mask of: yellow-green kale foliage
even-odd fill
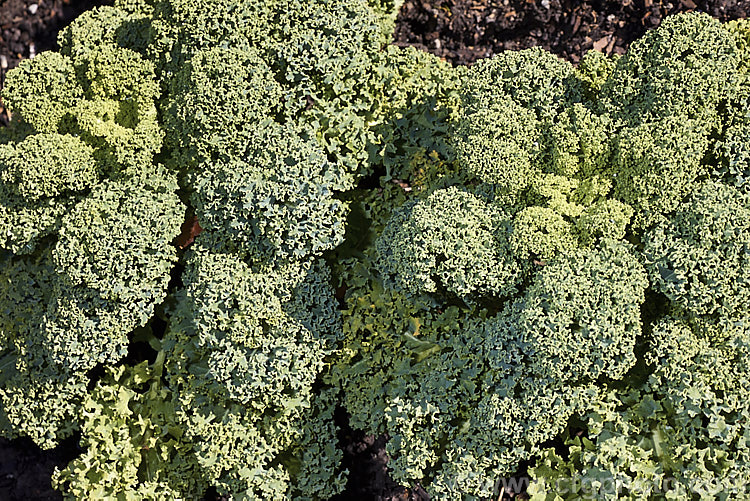
[[[499,98],[508,97],[526,109],[534,113],[538,120],[545,121],[552,119],[572,102],[580,102],[582,98],[582,87],[571,64],[540,48],[534,48],[521,51],[511,51],[477,62],[468,73],[463,89],[466,95],[465,100],[471,109],[482,107]]]
[[[672,212],[690,192],[693,184],[704,178],[716,168],[726,169],[725,165],[716,165],[711,153],[718,148],[734,175],[744,173],[741,157],[743,149],[731,127],[725,133],[726,140],[715,145],[710,144],[726,125],[738,124],[736,109],[732,106],[745,91],[747,84],[743,66],[746,52],[739,34],[704,14],[674,17],[633,44],[627,54],[618,60],[614,69],[602,86],[599,101],[601,110],[609,114],[616,123],[623,126],[615,140],[615,159],[610,174],[614,179],[616,197],[632,205],[636,211],[635,224],[642,229],[654,223],[659,216]]]
[[[85,393],[88,372],[98,364],[115,363],[127,353],[128,335],[134,328],[145,325],[153,314],[155,306],[165,298],[170,269],[176,260],[176,251],[168,242],[178,233],[183,210],[175,192],[176,183],[154,177],[149,185],[141,181],[108,181],[97,186],[62,216],[58,232],[44,248],[28,255],[4,255],[2,269],[2,304],[5,320],[2,325],[3,353],[7,363],[3,367],[3,411],[13,427],[2,430],[13,437],[18,433],[30,435],[46,448],[66,436],[75,422],[71,413],[80,397],[67,396],[68,402],[59,406],[47,405],[28,389],[30,384],[41,392],[48,388],[59,388],[60,394]],[[58,413],[65,413],[65,423]]]
[[[422,484],[436,500],[499,497],[498,480],[515,472],[522,461],[533,461],[533,499],[576,499],[595,487],[601,499],[690,498],[698,482],[750,481],[748,402],[750,178],[750,30],[746,22],[723,25],[704,14],[676,16],[640,40],[621,58],[588,53],[577,68],[540,49],[508,52],[461,70],[422,52],[388,46],[399,0],[120,0],[82,15],[60,34],[61,52],[41,54],[9,73],[3,95],[14,121],[0,136],[0,429],[7,438],[25,435],[50,448],[80,428],[84,453],[54,478],[68,498],[200,499],[209,487],[232,499],[326,499],[342,491],[345,483],[333,414],[339,402],[354,428],[388,436],[391,477],[404,485]],[[187,214],[197,219],[184,226],[179,249],[173,243]],[[565,455],[548,446],[567,438]],[[130,350],[142,341],[154,351]],[[729,499],[719,491],[702,497]]]
[[[211,238],[216,245],[236,252],[255,262],[273,263],[282,261],[301,259],[333,248],[343,241],[346,205],[334,197],[336,192],[344,189],[349,184],[344,173],[328,160],[324,152],[315,141],[302,139],[293,129],[272,122],[249,130],[244,155],[227,157],[203,164],[202,169],[188,176],[194,190],[191,199],[202,227],[208,232],[201,238]]]
[[[120,1],[83,15],[60,35],[61,53],[22,67],[7,88],[8,102],[18,115],[18,133],[60,137],[80,142],[81,155],[66,166],[44,161],[50,156],[34,143],[35,163],[16,169],[17,144],[3,145],[8,189],[35,193],[39,223],[19,233],[28,258],[8,253],[8,302],[13,310],[30,310],[45,281],[19,282],[14,274],[37,273],[60,287],[44,290],[58,318],[23,332],[7,332],[8,345],[24,347],[37,330],[57,334],[60,321],[74,342],[51,345],[50,363],[70,362],[70,374],[42,373],[55,385],[76,384],[72,408],[61,405],[47,412],[51,437],[66,419],[72,430],[80,421],[88,453],[58,477],[58,485],[72,495],[199,498],[210,484],[229,496],[264,499],[325,498],[341,490],[331,391],[312,391],[341,336],[341,322],[322,255],[343,241],[346,204],[336,198],[370,168],[367,146],[387,108],[382,76],[401,78],[383,50],[395,17],[396,3],[283,1],[259,2],[165,0],[161,1]],[[117,365],[132,338],[148,330],[156,310],[170,322],[164,340],[149,339],[164,359],[163,383],[143,375],[143,368],[113,368],[90,397],[84,399],[87,377],[66,381],[96,364]],[[185,216],[177,191],[193,208],[203,229],[170,296],[165,296],[178,252],[171,244]],[[35,177],[42,163],[61,179],[34,189],[18,182]],[[37,104],[24,100],[38,80],[55,92]],[[14,198],[6,204],[27,219],[36,215]],[[21,355],[7,352],[19,371],[28,370]],[[22,426],[14,407],[3,424]],[[35,73],[60,83],[47,85]],[[101,455],[112,455],[113,462],[101,462]],[[7,391],[22,389],[21,381]]]
[[[540,49],[530,49],[519,52],[509,52],[479,62],[463,74],[461,92],[462,107],[456,123],[452,141],[459,164],[482,182],[492,184],[502,191],[510,191],[512,196],[524,191],[541,173],[550,172],[548,167],[550,143],[547,139],[550,127],[569,106],[582,100],[582,88],[572,65]]]
[[[183,278],[187,287],[179,295],[170,330],[164,340],[167,361],[165,378],[174,394],[176,418],[192,448],[189,456],[200,465],[202,474],[223,494],[252,499],[284,499],[289,495],[324,499],[343,488],[343,477],[336,469],[342,453],[334,450],[336,431],[332,421],[333,401],[314,392],[313,386],[340,336],[341,319],[330,283],[330,276],[323,262],[311,259],[275,267],[252,268],[236,256],[199,247],[191,251]],[[183,493],[188,498],[198,496],[200,491]]]
[[[252,133],[260,123],[271,120],[280,113],[283,99],[281,86],[274,78],[274,74],[256,50],[245,50],[212,48],[196,53],[183,67],[172,82],[171,100],[165,118],[165,125],[174,131],[170,136],[181,162],[189,164],[217,160],[227,160],[248,155],[247,146],[253,143]]]
[[[748,182],[750,179],[750,152],[746,138],[750,135],[750,117],[743,120],[737,120],[725,129],[723,140],[716,143],[716,154],[720,162],[716,169],[737,186],[747,191],[749,186]],[[750,105],[746,104],[744,108],[750,111]]]
[[[202,141],[204,146],[190,144],[190,148],[206,148],[220,155],[233,141],[241,146],[244,130],[254,128],[263,119],[293,126],[318,141],[332,160],[351,176],[366,171],[367,145],[373,118],[382,104],[377,91],[382,79],[376,68],[384,65],[385,58],[381,51],[390,37],[380,17],[365,0],[346,1],[332,0],[317,2],[302,0],[251,1],[247,2],[205,0],[199,1],[170,0],[158,3],[153,24],[170,47],[157,59],[166,83],[175,86],[164,112],[168,135],[193,134],[193,142]],[[208,134],[201,128],[208,124]]]
[[[8,138],[0,147],[0,212],[2,216],[2,357],[2,433],[8,436],[29,435],[43,447],[50,447],[74,431],[91,370],[100,364],[115,364],[127,353],[128,335],[136,328],[146,324],[166,295],[170,271],[178,256],[170,242],[177,236],[185,210],[176,193],[178,186],[175,175],[155,163],[154,155],[160,150],[163,134],[156,118],[156,100],[161,92],[152,65],[132,49],[104,44],[68,54],[44,53],[9,73],[3,95],[14,117]]]
[[[380,193],[360,197],[353,204],[352,214],[369,218],[371,244],[354,259],[343,274],[347,289],[342,358],[330,378],[343,387],[345,408],[350,412],[353,426],[390,436],[387,446],[393,477],[405,485],[418,482],[436,496],[450,498],[466,495],[490,496],[496,479],[513,471],[521,460],[531,458],[541,444],[563,431],[569,417],[585,409],[588,402],[597,398],[596,380],[606,375],[620,377],[635,364],[635,341],[641,332],[640,309],[647,284],[646,273],[630,245],[606,239],[580,244],[543,262],[515,251],[512,242],[514,223],[509,211],[486,194],[453,187],[405,196],[402,188],[389,182]]]
[[[12,112],[21,115],[24,121],[40,133],[59,132],[60,121],[83,97],[84,92],[82,84],[78,79],[76,69],[71,58],[59,53],[46,52],[33,59],[24,61],[17,69],[9,74],[3,89],[3,101]]]
[[[651,481],[648,498],[671,477],[670,495],[681,497],[695,480],[746,479],[748,468],[746,411],[740,406],[745,376],[731,382],[722,375],[746,367],[748,253],[746,215],[750,205],[745,189],[747,135],[743,135],[748,109],[746,37],[738,26],[724,26],[701,13],[675,17],[637,43],[628,54],[615,60],[590,53],[578,69],[538,49],[500,55],[453,74],[461,83],[447,109],[446,155],[412,155],[405,178],[393,182],[387,174],[378,192],[352,194],[350,224],[354,229],[338,252],[338,273],[346,290],[342,358],[329,379],[342,387],[353,426],[389,436],[392,476],[404,485],[418,483],[439,499],[472,499],[499,495],[497,480],[514,472],[521,461],[542,453],[535,471],[534,499],[554,499],[556,479],[566,480],[569,500],[613,479],[621,482],[619,492],[601,491],[604,499],[637,498],[636,489]],[[569,441],[570,459],[543,448],[581,416],[586,429]],[[719,365],[722,374],[713,381],[708,374]],[[429,153],[431,141],[419,139]]]
[[[154,364],[143,362],[134,367],[123,366],[112,370],[86,397],[83,404],[82,444],[86,450],[82,455],[52,477],[54,485],[65,492],[68,500],[92,497],[149,500],[201,498],[211,485],[231,483],[232,487],[220,489],[236,498],[251,499],[324,499],[335,493],[342,486],[342,477],[329,478],[341,454],[334,447],[333,408],[330,392],[315,396],[300,412],[299,429],[286,423],[277,429],[259,431],[235,410],[225,410],[217,416],[192,416],[172,386],[163,383],[165,352],[161,351]],[[284,451],[283,467],[268,467],[268,463],[274,460],[276,452],[262,436],[263,432],[283,435],[288,446]],[[210,443],[196,442],[196,437],[207,437]],[[294,479],[294,487],[289,487],[290,477]]]
[[[31,135],[16,145],[4,145],[5,168],[2,173],[3,183],[10,190],[16,191],[17,197],[33,203],[37,202],[45,198],[54,198],[65,192],[79,192],[90,188],[98,183],[100,175],[93,155],[94,149],[75,136],[53,133]]]
[[[632,125],[655,122],[664,118],[683,116],[690,119],[709,119],[722,102],[727,100],[741,81],[739,69],[744,58],[740,35],[706,14],[694,14],[670,17],[661,25],[633,43],[626,54],[620,58],[601,89],[600,101],[602,109],[619,121]]]
[[[660,217],[677,209],[683,200],[693,189],[699,179],[709,174],[710,168],[703,160],[709,148],[711,137],[711,130],[703,120],[696,120],[681,116],[671,116],[654,122],[623,128],[616,139],[615,151],[609,174],[614,180],[616,197],[633,206],[635,212],[634,223],[639,229],[653,225]]]
[[[181,499],[201,495],[209,486],[196,460],[191,457],[191,444],[183,439],[184,433],[177,418],[169,389],[161,381],[164,357],[160,356],[152,367],[143,362],[134,367],[121,366],[110,371],[85,398],[82,405],[82,444],[86,451],[61,471],[54,472],[53,481],[55,487],[66,492],[66,499],[111,498],[148,500]]]
[[[467,116],[462,117],[457,134],[456,154],[466,169],[482,181],[500,186],[505,190],[520,191],[528,187],[535,177],[541,176],[540,159],[542,152],[542,135],[539,123],[533,111],[526,108],[508,97],[496,99]]]
[[[750,196],[729,185],[710,181],[699,184],[685,203],[668,219],[663,221],[648,232],[644,239],[644,254],[654,286],[678,306],[692,316],[700,317],[729,318],[745,321],[750,301],[750,210]]]
[[[4,100],[23,125],[38,133],[73,134],[94,148],[94,155],[100,167],[108,176],[118,171],[137,176],[143,166],[151,163],[154,155],[160,150],[164,134],[157,122],[156,100],[161,95],[153,64],[131,49],[107,43],[101,43],[84,51],[72,51],[70,56],[60,53],[45,53],[20,65],[17,71],[11,72],[3,90]]]
[[[640,308],[644,301],[644,291],[648,285],[645,272],[629,246],[605,239],[597,249],[572,252],[551,262],[540,270],[526,293],[520,315],[520,328],[526,339],[533,370],[539,374],[548,376],[557,381],[593,381],[603,376],[619,379],[636,363],[634,350],[636,339],[641,333]]]
[[[750,154],[747,143],[748,131],[750,124],[750,62],[750,20],[739,20],[725,25],[728,30],[739,35],[738,44],[741,50],[742,57],[739,72],[739,82],[736,87],[736,91],[730,94],[724,107],[726,112],[722,119],[723,130],[720,138],[716,143],[714,148],[717,161],[715,168],[715,174],[722,176],[725,180],[747,191],[750,177]]]
[[[637,43],[626,56],[618,61],[610,83],[602,86],[602,107],[625,126],[620,131],[611,172],[615,176],[615,195],[633,205],[642,260],[649,275],[651,304],[643,308],[643,318],[648,321],[638,367],[583,415],[585,430],[567,439],[567,455],[548,448],[531,471],[535,481],[528,490],[532,499],[580,499],[583,495],[600,499],[741,499],[746,497],[750,476],[750,456],[747,399],[750,314],[747,285],[750,263],[745,153],[749,137],[741,133],[748,113],[747,35],[742,22],[723,26],[704,15],[675,17]]]
[[[750,456],[747,401],[750,372],[748,368],[750,339],[747,322],[730,329],[723,327],[717,332],[691,325],[684,320],[667,316],[654,325],[647,358],[651,374],[644,384],[611,391],[584,418],[588,430],[586,436],[568,438],[569,457],[564,459],[552,449],[546,450],[531,472],[536,481],[528,488],[532,500],[544,500],[557,495],[561,499],[580,499],[583,495],[607,500],[675,499],[743,499],[750,479]],[[718,333],[722,341],[715,341]]]
[[[470,176],[469,181],[482,183],[511,214],[514,228],[510,243],[518,255],[546,260],[561,252],[566,252],[601,237],[622,238],[633,211],[629,206],[611,197],[613,185],[607,169],[610,163],[614,125],[608,116],[598,113],[591,92],[586,93],[587,79],[569,64],[544,51],[530,49],[516,53],[506,53],[478,63],[462,75],[461,105],[453,120],[453,135],[450,141],[458,166]]]
[[[19,142],[0,145],[0,189],[1,195],[0,206],[3,247],[17,253],[29,253],[35,249],[39,240],[57,231],[61,223],[61,217],[79,198],[81,194],[100,181],[100,169],[93,156],[94,149],[80,139],[69,134],[43,133],[31,135]]]
[[[376,244],[379,258],[377,265],[386,285],[409,296],[432,294],[461,298],[468,301],[485,296],[506,297],[517,291],[517,286],[524,277],[525,267],[509,252],[510,220],[501,208],[488,203],[472,193],[451,187],[433,192],[426,200],[412,199],[395,212]]]
[[[452,68],[449,64],[433,55],[411,47],[401,48],[389,44],[385,49],[382,64],[373,68],[372,93],[379,98],[379,107],[369,121],[374,133],[368,140],[368,169],[364,172],[379,171],[384,168],[386,179],[411,180],[421,175],[412,168],[412,161],[421,156],[436,155],[445,161],[453,161],[453,156],[448,144],[451,131],[449,118],[455,107],[459,82],[456,76],[461,68]]]

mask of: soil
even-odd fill
[[[587,50],[595,49],[610,54],[624,54],[631,42],[658,25],[665,16],[682,12],[703,11],[723,21],[746,17],[750,9],[750,0],[619,0],[434,0],[428,1],[406,0],[401,10],[397,23],[395,43],[400,46],[412,45],[441,57],[455,64],[467,64],[503,51],[540,46],[576,64]]]
[[[361,431],[351,429],[348,422],[348,417],[343,409],[338,409],[335,417],[336,423],[339,427],[339,442],[344,454],[342,466],[349,470],[349,479],[346,491],[331,499],[331,501],[348,501],[353,499],[387,501],[428,501],[430,498],[426,491],[416,484],[410,490],[397,484],[389,475],[387,466],[389,459],[385,449],[388,437],[369,435]]]
[[[77,445],[79,437],[72,437],[63,442],[55,449],[48,451],[41,450],[32,440],[25,438],[11,441],[0,438],[0,499],[7,501],[56,501],[62,499],[60,493],[52,488],[51,481],[52,473],[56,467],[61,469],[82,452]]]
[[[610,54],[623,54],[632,41],[659,24],[665,16],[688,11],[704,11],[723,21],[746,17],[750,9],[750,0],[583,0],[406,0],[398,17],[394,43],[401,46],[412,45],[437,55],[456,65],[468,65],[479,59],[504,51],[540,46],[574,63],[587,51],[593,49]],[[112,0],[0,0],[0,89],[6,72],[21,61],[44,50],[55,49],[57,32],[82,12],[96,5],[111,4]],[[339,413],[340,445],[344,451],[344,465],[350,472],[348,487],[336,500],[423,501],[430,498],[419,485],[408,489],[398,486],[388,475],[388,459],[385,449],[386,438],[371,436],[349,428],[345,414]],[[50,477],[55,467],[63,467],[80,452],[74,437],[51,451],[42,451],[28,439],[0,440],[0,500],[58,500],[63,498],[50,486]],[[524,493],[505,493],[502,499],[526,499]],[[7,125],[7,115],[0,101],[0,125]],[[189,232],[183,246],[198,228],[188,228]],[[517,475],[524,476],[523,468]]]

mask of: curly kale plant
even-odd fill
[[[163,136],[156,120],[155,101],[160,93],[152,64],[128,49],[103,45],[75,59],[61,54],[49,53],[23,63],[6,81],[5,99],[17,118],[0,153],[1,204],[3,217],[2,306],[3,315],[2,426],[6,435],[30,434],[40,445],[51,446],[71,433],[89,381],[89,372],[99,364],[115,364],[126,354],[129,333],[147,323],[166,296],[169,273],[178,256],[170,241],[178,234],[184,207],[176,194],[177,176],[156,163],[154,157]]]
[[[589,54],[577,69],[538,49],[502,54],[457,72],[459,99],[441,98],[450,105],[448,151],[411,159],[404,182],[384,184],[380,193],[355,193],[352,223],[368,231],[349,238],[337,255],[347,290],[342,357],[330,379],[344,388],[344,401],[354,426],[389,435],[392,476],[407,486],[418,482],[439,499],[497,497],[502,478],[513,474],[521,460],[537,460],[533,499],[551,499],[566,488],[571,500],[587,492],[576,481],[612,500],[651,481],[649,495],[685,495],[697,481],[718,483],[726,476],[742,484],[748,465],[742,389],[744,379],[699,379],[717,366],[742,372],[746,363],[745,334],[750,316],[744,297],[748,273],[745,216],[748,209],[742,155],[748,139],[737,134],[747,114],[747,31],[745,25],[723,25],[702,14],[675,17],[637,43],[628,54],[614,61]],[[570,458],[548,448],[549,440],[569,434]],[[673,490],[654,491],[669,476]],[[572,422],[586,428],[573,436]]]
[[[56,476],[57,485],[72,496],[198,498],[212,485],[225,495],[265,499],[329,497],[343,488],[332,415],[335,403],[331,388],[320,392],[318,381],[340,338],[341,321],[327,266],[319,257],[343,241],[347,205],[335,195],[353,186],[359,172],[366,172],[371,120],[385,109],[371,67],[387,64],[381,51],[397,5],[334,1],[243,2],[121,1],[86,13],[60,34],[61,53],[44,53],[9,75],[3,96],[15,119],[0,148],[3,223],[2,300],[2,430],[7,437],[25,433],[47,448],[80,428],[88,452]],[[187,214],[196,216],[204,231],[188,254],[173,245]],[[158,354],[156,364],[132,366],[134,345],[146,341]],[[94,376],[103,365],[108,375],[97,382]]]
[[[437,500],[499,497],[503,479],[529,463],[532,499],[576,499],[593,491],[600,499],[680,498],[727,499],[750,481],[749,367],[750,325],[750,28],[747,22],[720,23],[703,14],[676,16],[642,38],[621,58],[591,52],[575,67],[540,49],[506,53],[457,69],[426,53],[389,46],[399,0],[119,0],[86,13],[60,34],[60,52],[43,53],[9,73],[2,96],[14,119],[0,138],[0,435],[29,437],[46,449],[79,432],[83,453],[53,477],[54,484],[71,499],[200,499],[210,488],[229,499],[327,499],[341,492],[346,481],[334,412],[346,411],[350,427],[386,437],[391,477],[405,486],[420,484]]]

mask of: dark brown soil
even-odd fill
[[[48,0],[1,0],[0,5],[0,56],[6,57],[9,68],[15,67],[20,59],[28,58],[42,51],[51,49],[55,47],[57,33],[60,28],[88,8],[103,3],[94,1]]]
[[[43,451],[29,439],[19,439],[11,441],[0,438],[0,498],[4,501],[55,501],[63,498],[51,485],[51,477],[55,467],[61,468],[81,453],[77,446],[78,438],[74,437],[65,441],[55,449],[48,451]]]
[[[541,46],[575,63],[591,48],[610,54],[623,54],[630,43],[648,30],[658,25],[665,16],[687,11],[702,10],[723,21],[746,17],[750,9],[750,0],[583,0],[406,0],[399,16],[394,41],[399,46],[412,45],[437,55],[455,64],[468,64],[501,51]],[[56,47],[57,32],[83,11],[96,5],[109,4],[112,0],[0,0],[0,88],[8,70],[16,66],[20,60]],[[342,429],[340,444],[344,450],[344,466],[350,470],[348,489],[336,500],[423,501],[430,498],[418,485],[408,490],[395,484],[388,476],[384,437],[374,437],[348,428],[345,417],[340,418]],[[50,476],[55,466],[64,467],[79,451],[75,440],[69,440],[53,451],[41,451],[28,440],[0,440],[0,500],[56,500],[62,497],[50,487]],[[524,493],[506,494],[503,499],[525,499]],[[7,117],[0,102],[0,125],[7,125]]]
[[[470,64],[479,59],[504,51],[540,46],[575,63],[591,48],[608,53],[623,54],[630,43],[651,28],[658,26],[665,16],[690,11],[704,11],[723,21],[746,17],[750,7],[750,0],[583,0],[406,0],[401,10],[396,30],[395,43],[401,46],[412,45],[437,55],[455,64]]]

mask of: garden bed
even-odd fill
[[[402,7],[397,26],[395,43],[400,46],[412,45],[442,57],[454,64],[470,64],[477,60],[507,50],[516,50],[539,46],[576,64],[586,51],[593,49],[610,54],[624,54],[630,43],[644,34],[646,30],[658,26],[665,17],[683,12],[703,11],[722,21],[747,17],[750,2],[743,0],[676,0],[672,1],[654,0],[589,0],[583,1],[561,0],[437,0],[431,1],[407,0]]]
[[[591,48],[610,54],[623,54],[630,43],[650,28],[657,26],[665,16],[687,11],[702,10],[724,21],[746,16],[750,2],[724,1],[695,2],[691,0],[668,2],[644,0],[617,2],[575,2],[555,0],[487,1],[438,0],[431,2],[406,0],[398,18],[395,43],[401,46],[412,45],[435,54],[455,64],[469,64],[502,51],[540,46],[575,63]],[[7,0],[0,5],[0,54],[5,62],[2,74],[26,58],[47,49],[53,49],[56,31],[67,24],[80,12],[101,2],[89,1],[73,3],[60,0]],[[59,495],[49,487],[49,478],[55,466],[62,467],[78,453],[76,440],[71,439],[52,451],[41,451],[28,440],[0,441],[0,499],[60,499]],[[387,475],[387,460],[383,439],[365,435],[346,426],[346,415],[339,416],[341,446],[345,452],[344,464],[350,471],[348,489],[337,499],[428,499],[427,494],[417,486],[410,492],[396,485]],[[4,111],[0,120],[8,121]]]

